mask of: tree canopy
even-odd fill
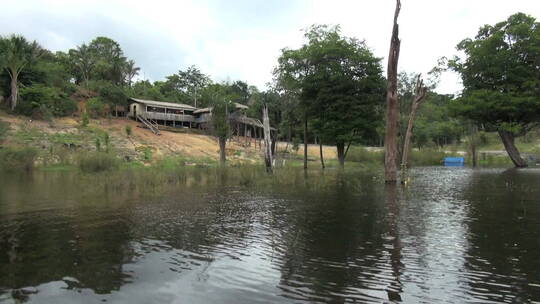
[[[462,96],[454,102],[454,109],[456,113],[486,126],[494,131],[498,131],[515,165],[520,167],[526,165],[519,155],[513,143],[514,137],[523,135],[540,124],[540,24],[532,17],[522,13],[517,13],[507,19],[492,26],[487,24],[481,28],[474,39],[465,39],[458,44],[457,49],[463,52],[464,56],[455,58],[449,62],[451,68],[460,73],[463,81],[464,88]]]
[[[379,108],[383,102],[385,82],[382,74],[381,59],[375,57],[364,41],[342,36],[339,27],[331,27],[324,25],[315,25],[308,29],[305,34],[307,41],[299,50],[283,50],[276,73],[282,86],[297,94],[299,101],[299,106],[310,119],[317,135],[324,143],[336,145],[341,164],[343,164],[346,152],[344,146],[353,142],[360,142],[363,138],[376,136],[376,128],[381,120]]]

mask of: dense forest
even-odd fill
[[[35,42],[16,34],[0,38],[0,94],[3,107],[9,112],[46,120],[62,116],[83,116],[83,112],[95,118],[113,115],[115,108],[127,106],[129,97],[189,104],[198,107],[215,106],[217,101],[232,101],[250,106],[248,115],[262,119],[263,106],[268,105],[270,124],[278,130],[278,139],[294,143],[319,143],[336,146],[340,163],[344,163],[350,144],[378,146],[384,145],[384,117],[387,80],[383,73],[382,59],[375,56],[366,41],[344,36],[338,26],[315,25],[305,30],[305,43],[298,49],[283,49],[275,68],[272,82],[263,90],[244,81],[217,82],[193,65],[155,82],[139,78],[140,69],[135,61],[127,56],[117,42],[107,37],[99,37],[66,51],[51,52]],[[426,77],[426,95],[414,122],[413,147],[442,147],[485,132],[498,132],[516,166],[524,166],[514,152],[513,139],[534,129],[538,124],[540,116],[540,26],[533,17],[519,13],[498,24],[481,28],[475,38],[463,40],[457,47],[465,56],[440,61]],[[399,138],[403,140],[415,94],[415,86],[419,76],[414,70],[398,74],[399,116]],[[442,95],[435,92],[441,71],[448,69],[459,72],[463,79],[464,90],[461,96]]]

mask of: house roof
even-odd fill
[[[167,102],[148,100],[132,98],[129,99],[135,102],[147,105],[163,107],[179,109],[190,110],[196,110],[198,109],[190,105],[178,103]]]
[[[207,107],[207,108],[198,109],[194,111],[194,114],[209,112],[211,112],[212,108],[211,107]]]
[[[233,120],[246,124],[251,125],[262,128],[264,127],[260,120],[243,116],[237,116],[239,117],[234,117]]]
[[[211,112],[213,107],[208,107],[206,108],[198,109],[195,111],[194,112],[195,114],[202,113]],[[245,105],[238,103],[235,102],[234,104],[237,110],[238,109],[248,109],[249,107]]]

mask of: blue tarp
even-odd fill
[[[444,165],[448,167],[463,167],[464,165],[464,161],[465,161],[463,157],[446,157],[444,160]]]

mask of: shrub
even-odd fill
[[[68,98],[66,94],[59,89],[54,87],[47,87],[40,84],[22,88],[20,91],[20,96],[21,100],[18,104],[16,110],[17,113],[42,119],[49,117],[52,115],[57,116],[64,116],[72,114],[77,110],[77,106],[76,102]]]
[[[300,139],[298,137],[294,137],[292,140],[293,142],[292,147],[293,151],[298,152],[300,143]]]
[[[439,151],[431,149],[423,149],[421,150],[412,150],[409,155],[409,162],[411,166],[429,166],[442,165],[444,162],[444,158],[448,155],[443,151]]]
[[[89,117],[87,112],[85,110],[82,115],[82,121],[81,123],[83,127],[87,127],[89,123]]]
[[[94,97],[87,100],[86,105],[86,109],[88,113],[90,113],[91,117],[95,118],[106,115],[105,106],[105,105],[102,100],[98,97]]]
[[[4,139],[9,129],[9,123],[1,121],[0,122],[0,143]]]
[[[101,152],[101,141],[99,137],[96,137],[95,142],[96,150],[99,152]]]
[[[151,161],[152,159],[152,148],[150,147],[146,147],[143,152],[144,154],[144,160],[147,161]]]
[[[120,162],[117,158],[110,154],[99,152],[93,152],[91,153],[86,153],[80,156],[78,162],[79,167],[82,171],[87,173],[107,171],[108,170],[116,169],[120,166]]]
[[[8,147],[0,149],[0,169],[11,171],[31,171],[34,167],[34,163],[37,156],[37,149],[27,147],[21,148]]]
[[[123,88],[112,83],[108,81],[101,80],[99,81],[93,81],[89,84],[89,88],[93,91],[97,92],[100,97],[101,101],[105,104],[112,105],[127,105],[127,96]]]
[[[362,147],[351,147],[347,155],[346,160],[351,161],[363,163],[382,164],[384,163],[384,151],[370,151]]]
[[[130,137],[132,134],[132,127],[129,125],[128,124],[125,128],[125,130],[127,137]]]
[[[104,138],[105,150],[108,154],[109,153],[110,147],[110,137],[108,133],[106,131],[104,134]]]

